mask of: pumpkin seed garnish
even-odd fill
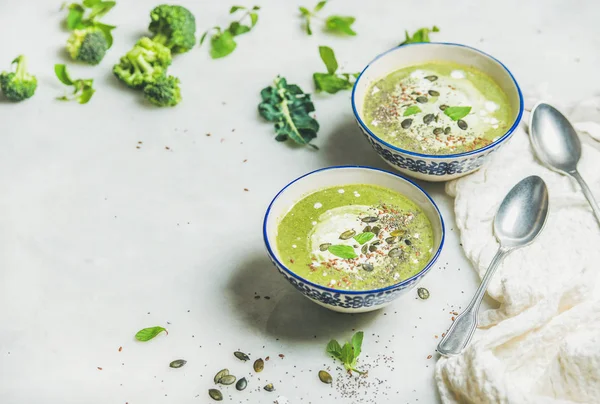
[[[169,365],[172,368],[179,368],[183,366],[187,363],[187,361],[182,359],[180,359],[172,361]]]
[[[431,96],[436,97],[440,96],[440,93],[438,91],[434,90],[429,90],[428,93]]]
[[[371,226],[367,225],[363,230],[363,233],[371,232],[372,229]]]
[[[400,257],[403,253],[403,251],[399,248],[393,248],[388,252],[388,256],[392,258]]]
[[[271,392],[275,390],[273,385],[274,384],[270,383],[264,386],[264,390],[269,391],[267,392]]]
[[[323,383],[328,384],[332,384],[332,377],[327,371],[323,370],[320,370],[318,374],[319,378]]]
[[[369,247],[369,251],[372,252],[378,251],[377,250],[377,246],[372,244]]]
[[[234,383],[238,379],[233,375],[224,375],[219,381],[220,384],[225,385],[230,385]]]
[[[351,238],[356,235],[356,231],[354,230],[346,230],[348,231],[344,231],[341,235],[340,233],[339,239],[343,240],[347,240]]]
[[[442,111],[446,110],[449,106],[445,104],[443,104],[439,106],[439,109]]]
[[[410,246],[412,243],[409,239],[405,239],[404,241],[407,246]]]
[[[435,75],[429,75],[424,78],[432,82],[437,80],[439,78]]]
[[[328,248],[333,244],[329,243],[324,243],[319,246],[319,250],[323,252],[328,250]]]
[[[246,361],[250,360],[250,357],[246,354],[240,351],[236,351],[235,353],[234,351],[234,356],[240,360],[245,362]]]
[[[423,300],[425,300],[429,298],[430,297],[430,293],[427,288],[419,287],[417,290],[418,297]]]
[[[413,121],[411,118],[406,118],[408,119],[404,119],[401,123],[401,127],[404,129],[409,129]]]
[[[214,378],[215,385],[216,384],[218,384],[223,376],[229,375],[229,370],[227,369],[223,369],[217,373]]]
[[[244,390],[247,386],[247,380],[246,378],[242,378],[240,379],[239,379],[235,386],[238,391],[240,391]]]
[[[434,135],[439,135],[443,133],[443,129],[439,127],[438,127],[434,129],[433,132]]]
[[[428,102],[428,98],[424,96],[418,96],[417,98],[416,96],[416,101],[420,103],[426,103]]]
[[[373,242],[370,244],[376,246],[382,243],[381,242],[380,240],[379,240],[377,240]]]
[[[463,130],[466,130],[468,127],[467,123],[463,120],[461,119],[460,121],[459,119],[457,123],[459,128]]]
[[[400,237],[404,236],[406,234],[406,230],[402,229],[398,229],[393,231],[390,233],[391,236]]]
[[[218,401],[222,401],[223,399],[222,393],[219,390],[215,389],[209,389],[209,395],[213,400]]]
[[[392,236],[391,237],[387,237],[385,240],[385,242],[389,244],[393,244],[396,240],[396,237]]]
[[[264,362],[262,358],[259,358],[254,362],[253,367],[256,373],[261,372],[264,368]]]
[[[444,134],[449,134],[451,133],[451,129],[449,126],[444,129]]]
[[[369,246],[368,244],[364,244],[362,248],[361,249],[361,253],[365,255],[367,254]]]
[[[362,222],[367,223],[372,223],[378,221],[378,218],[373,216],[369,216],[361,219]]]
[[[434,114],[428,114],[424,116],[423,119],[424,124],[428,124],[432,122],[434,119]]]
[[[371,232],[375,234],[375,236],[379,236],[378,235],[381,230],[380,227],[376,226],[374,226],[371,231]]]
[[[363,262],[362,267],[365,271],[370,272],[374,270],[374,266],[372,264],[368,263],[364,263]]]

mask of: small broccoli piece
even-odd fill
[[[195,34],[196,28],[195,17],[189,10],[184,7],[176,5],[161,5],[154,8],[150,13],[151,21],[148,29],[154,34],[153,40],[166,46],[174,53],[183,53],[192,49],[195,45],[196,41]]]
[[[16,72],[7,72],[5,71],[0,74],[0,87],[6,98],[12,101],[21,101],[33,96],[37,87],[37,80],[35,76],[27,72],[27,63],[25,55],[21,55],[13,60],[12,64],[17,63]]]
[[[172,61],[170,49],[146,37],[138,41],[134,47],[124,56],[120,58],[120,63],[113,67],[113,74],[130,87],[138,89],[144,88],[146,85],[154,83],[158,79],[166,74],[167,67],[171,64]]]
[[[108,43],[105,34],[100,29],[91,27],[93,28],[77,29],[73,31],[67,42],[67,49],[72,59],[93,65],[99,64],[105,55],[108,48]]]
[[[179,84],[180,82],[178,78],[171,76],[166,77],[164,76],[157,79],[155,83],[147,85],[144,89],[144,95],[147,100],[153,104],[159,106],[175,106],[181,101],[181,97]]]

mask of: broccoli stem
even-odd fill
[[[168,36],[164,35],[166,34],[159,33],[155,35],[152,38],[153,41],[161,44],[166,46],[166,45],[168,41]]]
[[[16,77],[20,80],[24,79],[27,74],[27,61],[25,56],[23,55],[19,55],[13,62],[13,63],[17,63],[16,74],[15,72]]]

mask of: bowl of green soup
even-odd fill
[[[426,275],[440,254],[444,241],[444,223],[438,208],[429,195],[413,182],[397,174],[375,168],[356,166],[340,166],[321,169],[302,176],[284,187],[274,198],[268,208],[264,219],[263,234],[268,254],[278,271],[302,294],[320,305],[339,312],[365,312],[381,308],[411,289]]]
[[[431,181],[447,181],[470,173],[478,169],[489,155],[509,140],[520,121],[523,111],[523,99],[519,86],[510,71],[500,62],[488,54],[467,46],[448,43],[419,43],[404,45],[393,49],[379,56],[364,69],[355,83],[352,95],[352,105],[356,121],[373,148],[389,164],[403,173],[416,178]]]

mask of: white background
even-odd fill
[[[114,46],[97,68],[70,64],[74,78],[94,78],[97,92],[87,106],[53,100],[65,90],[53,75],[53,64],[67,62],[63,48],[68,35],[61,27],[60,1],[0,1],[0,67],[5,69],[16,55],[25,53],[40,83],[35,97],[19,105],[0,100],[0,402],[4,404],[52,403],[207,403],[213,375],[224,366],[251,381],[246,392],[224,387],[225,402],[270,403],[283,396],[291,403],[351,403],[336,389],[318,382],[317,371],[333,364],[323,350],[329,338],[349,339],[353,329],[365,330],[362,366],[372,366],[368,380],[377,385],[358,390],[364,403],[434,403],[439,399],[432,379],[438,335],[448,327],[452,310],[464,305],[476,287],[476,279],[461,251],[453,222],[452,203],[443,193],[443,185],[425,185],[442,209],[449,232],[445,248],[433,271],[422,281],[432,294],[426,302],[407,295],[385,310],[365,315],[342,315],[327,311],[302,297],[274,271],[264,251],[260,227],[267,203],[280,188],[299,175],[328,165],[359,164],[386,167],[359,133],[353,121],[348,92],[314,97],[321,129],[315,142],[322,150],[299,149],[273,141],[274,130],[257,115],[259,92],[278,74],[312,92],[311,73],[325,71],[317,51],[319,44],[333,46],[344,72],[359,72],[373,57],[403,41],[404,31],[435,24],[442,29],[432,39],[468,44],[494,55],[510,68],[526,93],[545,81],[560,101],[576,100],[599,92],[600,2],[580,1],[332,1],[321,14],[356,15],[356,38],[341,38],[322,33],[316,21],[312,38],[302,31],[296,6],[313,4],[279,0],[250,2],[180,1],[197,15],[198,31],[229,22],[228,9],[232,4],[262,5],[256,30],[239,38],[237,51],[222,60],[210,60],[206,46],[176,57],[170,72],[181,78],[184,101],[172,110],[147,106],[140,94],[125,88],[112,76],[111,66],[146,32],[152,1],[122,1],[103,21],[117,25]],[[242,364],[231,355],[236,348],[251,353],[252,358],[271,356],[259,378],[251,373],[251,363]],[[142,327],[164,325],[170,332],[148,343],[137,343],[132,336]],[[180,357],[189,361],[182,369],[169,369],[169,362]],[[276,385],[273,394],[260,389],[267,381]],[[332,367],[335,379],[347,377]],[[254,299],[255,293],[272,299]]]

